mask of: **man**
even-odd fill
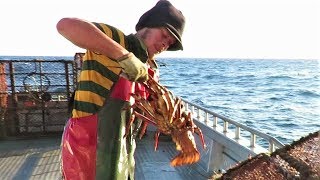
[[[154,60],[155,55],[167,50],[175,51],[183,49],[181,41],[181,37],[184,29],[185,19],[182,13],[177,9],[168,1],[164,0],[160,0],[155,6],[141,16],[136,26],[137,33],[126,35],[118,29],[109,25],[98,23],[92,23],[84,20],[73,18],[64,18],[59,21],[57,25],[58,32],[67,39],[76,45],[87,50],[83,58],[82,68],[74,98],[72,110],[72,117],[68,120],[63,134],[61,147],[62,165],[62,171],[64,179],[86,179],[90,180],[95,179],[134,179],[134,158],[135,142],[131,134],[124,138],[125,128],[131,113],[128,107],[132,98],[130,94],[134,92],[136,83],[145,81],[148,77],[148,68],[156,68]]]

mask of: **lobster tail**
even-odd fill
[[[197,150],[192,152],[186,153],[182,153],[178,154],[175,158],[171,160],[170,165],[174,167],[177,166],[187,165],[195,163],[199,161],[200,159],[200,154]]]
[[[182,131],[177,131],[172,134],[172,138],[173,140],[176,144],[176,149],[180,151],[180,153],[172,160],[170,164],[174,167],[177,166],[192,164],[199,161],[200,157],[200,154],[196,147],[196,143],[195,142],[194,137],[191,130],[186,130]]]

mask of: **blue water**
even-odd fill
[[[230,60],[222,59],[159,59],[161,77],[160,81],[176,94],[186,99],[199,105],[203,106],[212,111],[271,135],[277,138],[284,143],[290,143],[309,133],[320,130],[320,60],[241,60],[234,59]]]
[[[174,58],[173,58],[159,58],[160,72],[160,82],[167,87],[175,94],[187,100],[202,106],[212,111],[271,135],[275,137],[284,143],[290,143],[294,140],[313,132],[320,130],[320,60],[269,60],[217,59]],[[8,57],[0,56],[0,59],[12,59],[16,60],[23,59],[68,59],[72,60],[74,57],[33,57],[27,56],[23,57],[15,56]]]

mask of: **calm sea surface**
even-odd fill
[[[183,58],[161,58],[158,60],[160,67],[160,82],[171,90],[174,94],[217,113],[273,136],[277,138],[284,143],[290,143],[309,133],[320,130],[320,60],[262,60],[256,59],[252,60],[232,59],[205,59]],[[0,59],[11,59],[15,60],[24,59],[73,59],[73,57],[21,57],[14,56],[6,57],[0,56]]]

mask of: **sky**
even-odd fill
[[[182,39],[184,51],[164,52],[159,57],[189,57],[261,59],[320,59],[320,0],[314,0],[191,0],[171,0],[172,4],[181,10],[186,18],[185,30]],[[126,34],[135,33],[135,26],[140,16],[156,4],[157,0],[139,0],[135,1],[127,0],[86,0],[57,0],[53,1],[33,0],[7,0],[0,3],[0,56],[8,55],[23,56],[73,56],[75,52],[85,52],[85,50],[74,45],[59,34],[56,29],[57,22],[64,17],[75,17],[84,19],[94,22],[102,22],[119,28]]]

